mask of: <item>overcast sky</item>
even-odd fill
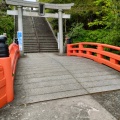
[[[31,1],[35,2],[37,0],[23,0],[26,1],[30,1],[33,2]]]

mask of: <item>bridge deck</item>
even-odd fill
[[[26,57],[20,59],[18,63],[16,76],[15,81],[15,97],[14,104],[21,104],[32,103],[42,101],[55,99],[69,97],[88,94],[106,91],[115,90],[120,89],[120,76],[119,72],[116,71],[111,68],[95,62],[89,59],[77,57],[74,57],[60,56],[54,53],[31,53],[26,55]]]

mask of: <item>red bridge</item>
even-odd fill
[[[18,66],[17,62],[20,55],[18,45],[14,43],[9,46],[10,57],[0,58],[0,108],[14,100],[13,104],[24,104],[55,99],[75,96],[88,94],[100,92],[120,89],[120,47],[109,45],[97,43],[81,42],[83,43],[68,44],[67,49],[67,56],[60,56],[55,53],[30,53],[19,59]],[[17,64],[17,68],[16,77],[15,76],[16,66]],[[110,51],[115,51],[115,53],[108,51],[108,47]],[[14,93],[15,90],[15,95]]]

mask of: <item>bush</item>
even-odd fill
[[[69,33],[67,34],[70,36],[74,43],[79,42],[83,42],[86,37],[87,33],[87,31],[83,29],[83,25],[84,24],[80,23],[75,24],[77,25],[73,24]]]
[[[79,23],[81,24],[72,25],[74,26],[72,27],[70,33],[69,31],[69,36],[72,38],[73,42],[73,43],[80,42],[95,42],[107,44],[118,46],[120,46],[120,30],[110,29],[103,29],[91,30],[87,30],[83,29],[83,24]]]
[[[12,42],[13,44],[13,40],[9,38],[7,38],[7,43],[9,46]]]
[[[7,33],[7,37],[8,39],[7,43],[10,44],[11,44],[13,38],[14,32],[14,20],[13,16],[10,16],[6,14],[6,12],[9,8],[10,10],[14,8],[11,6],[6,5],[5,0],[0,0],[0,35],[4,34],[2,33]]]

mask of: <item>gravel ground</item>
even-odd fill
[[[104,108],[108,111],[118,120],[120,120],[120,90],[117,91],[107,92],[94,94],[92,95]]]

